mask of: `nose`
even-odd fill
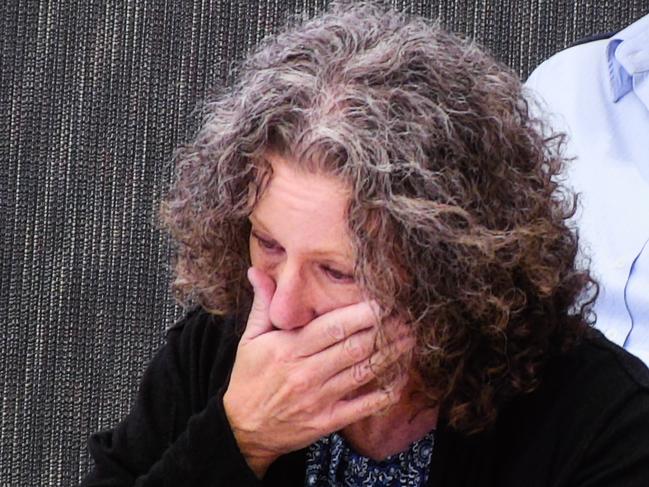
[[[287,330],[294,329],[304,326],[316,317],[315,310],[309,300],[309,287],[307,282],[300,274],[299,269],[288,263],[283,263],[285,264],[275,269],[272,276],[276,284],[276,289],[271,301],[269,311],[269,317],[273,326],[279,329],[283,329]]]

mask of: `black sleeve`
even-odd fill
[[[615,411],[599,427],[597,433],[585,452],[575,476],[568,485],[578,487],[647,487],[649,483],[649,391],[641,389],[625,399]]]
[[[257,486],[261,484],[250,469],[239,450],[223,409],[222,398],[236,348],[236,340],[227,333],[228,327],[220,320],[213,319],[202,312],[196,312],[169,331],[166,344],[157,354],[146,371],[140,386],[135,404],[128,416],[114,429],[97,433],[89,439],[89,450],[95,462],[95,468],[83,482],[82,486],[224,486]]]

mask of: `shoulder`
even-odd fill
[[[552,56],[540,64],[530,75],[525,85],[538,90],[543,90],[553,86],[559,86],[563,80],[586,79],[590,76],[602,74],[601,70],[606,68],[606,51],[609,39],[600,39],[570,47]]]
[[[602,477],[612,481],[600,485],[637,485],[637,477],[644,478],[649,467],[649,372],[641,361],[609,341],[599,331],[594,331],[570,352],[553,357],[548,363],[539,388],[532,393],[519,397],[502,410],[495,436],[502,456],[506,457],[504,473],[510,480],[502,485],[516,485],[516,478],[530,473],[541,478],[553,479],[548,484],[575,485],[587,485],[587,479]],[[633,479],[626,483],[627,476]]]
[[[555,356],[549,360],[537,391],[530,396],[529,400],[523,399],[521,404],[532,404],[545,410],[552,420],[569,428],[576,432],[580,429],[587,434],[599,424],[604,424],[612,418],[622,416],[631,398],[642,398],[647,407],[643,413],[649,422],[649,371],[642,361],[608,340],[599,330],[589,329],[588,335],[582,342],[569,352]]]
[[[571,133],[571,128],[579,127],[585,118],[598,116],[603,104],[606,108],[610,86],[607,53],[608,40],[598,40],[566,49],[547,59],[533,71],[525,83],[527,97],[532,103],[532,107],[536,114],[550,121],[551,126],[558,131]]]
[[[566,157],[580,156],[591,147],[600,143],[601,138],[593,140],[593,133],[608,131],[607,125],[610,118],[611,98],[611,83],[607,51],[611,40],[603,39],[571,47],[552,56],[535,69],[525,83],[527,97],[533,114],[545,122],[549,131],[566,133],[569,137],[569,145],[564,148]]]
[[[649,370],[643,362],[606,338],[602,333],[594,329],[589,329],[587,337],[576,347],[568,353],[556,357],[549,362],[547,380],[560,380],[578,391],[582,389],[593,390],[600,390],[604,393],[620,393],[636,391],[645,393],[649,393]]]
[[[194,307],[186,312],[182,317],[169,327],[167,331],[167,341],[179,342],[183,346],[195,347],[202,344],[207,345],[216,345],[223,341],[238,340],[238,323],[236,318],[232,316],[223,316],[210,313],[201,307]]]
[[[555,425],[557,439],[584,451],[589,450],[602,434],[627,429],[630,424],[643,425],[649,435],[649,416],[649,371],[642,361],[608,340],[599,330],[589,329],[587,337],[571,351],[552,358],[548,363],[539,388],[528,399],[522,398],[519,413],[534,411],[533,416],[546,418],[547,425]],[[645,451],[649,451],[649,436],[641,441]]]
[[[580,344],[567,353],[559,354],[549,359],[539,387],[533,392],[516,397],[502,408],[493,429],[471,436],[451,430],[442,423],[437,435],[432,467],[439,479],[447,479],[447,485],[517,486],[522,485],[579,485],[634,486],[645,485],[649,469],[649,373],[643,363],[609,341],[600,333],[594,330]]]
[[[549,367],[545,386],[546,390],[552,391],[542,403],[552,411],[552,424],[557,427],[553,442],[567,461],[561,465],[560,474],[570,478],[567,485],[589,485],[596,478],[603,485],[644,485],[649,474],[649,371],[643,362],[608,340],[598,331],[592,330],[591,336],[571,352],[555,360]],[[553,390],[553,383],[558,386]]]
[[[567,353],[558,354],[549,359],[540,380],[540,386],[531,393],[520,396],[503,408],[499,421],[505,436],[517,438],[523,444],[537,437],[543,443],[550,441],[556,446],[560,444],[570,456],[588,449],[592,443],[605,429],[625,428],[626,420],[649,422],[649,371],[641,361],[608,340],[597,330],[589,328],[587,336],[582,342]],[[649,447],[649,436],[644,445]]]

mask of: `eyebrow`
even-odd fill
[[[249,220],[252,225],[259,227],[264,231],[268,233],[270,233],[263,223],[258,220],[254,215],[250,214],[248,217]]]

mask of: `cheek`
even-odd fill
[[[331,310],[357,303],[362,300],[362,294],[357,286],[352,284],[348,285],[338,285],[321,279],[318,289],[320,308],[317,314],[322,314]]]

